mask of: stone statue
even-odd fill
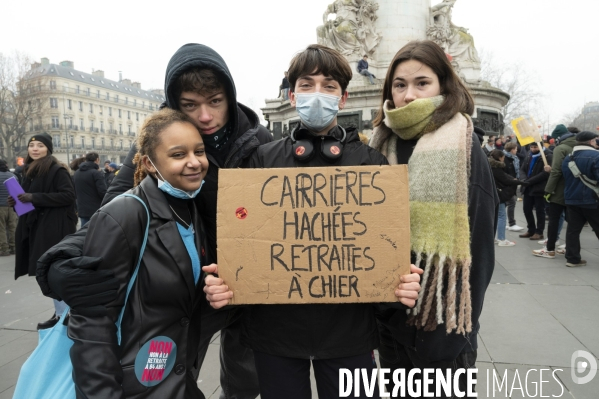
[[[462,68],[467,67],[480,70],[480,59],[475,47],[473,38],[465,28],[454,25],[451,19],[452,9],[457,0],[444,0],[431,8],[431,17],[427,33],[427,37],[442,47],[447,54],[451,55],[452,59],[452,64],[458,73]]]
[[[377,18],[376,13],[378,9],[378,4],[371,0],[337,0],[328,6],[323,16],[323,24],[317,28],[317,35],[318,43],[335,49],[345,56],[351,56],[353,55],[361,57],[365,54],[371,56],[382,37],[376,31],[374,24]],[[335,19],[329,20],[329,16],[335,14]]]

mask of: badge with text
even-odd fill
[[[234,293],[232,304],[335,303],[368,302],[396,302],[394,291],[398,284],[400,275],[410,273],[410,234],[408,177],[406,165],[389,166],[318,167],[267,169],[220,169],[217,210],[217,231],[219,275]],[[337,147],[331,146],[332,154],[341,150]]]
[[[165,336],[158,336],[151,339],[143,345],[136,357],[135,364],[135,373],[140,383],[147,387],[152,387],[158,385],[168,377],[176,361],[177,347],[173,340]]]

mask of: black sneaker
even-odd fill
[[[55,313],[50,319],[44,322],[38,323],[37,328],[37,330],[39,330],[51,328],[55,326],[59,320],[60,319]]]
[[[568,262],[566,264],[567,267],[575,267],[586,266],[587,262],[586,260],[580,260],[578,263]]]

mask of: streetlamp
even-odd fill
[[[65,104],[66,102],[64,94],[64,90],[67,88],[63,88],[63,114],[65,129],[66,150],[67,160],[67,165],[70,164],[69,147],[69,141],[67,123],[68,117],[66,114],[66,108]]]

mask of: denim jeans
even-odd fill
[[[367,76],[369,79],[371,84],[375,84],[374,80],[373,79],[374,75],[367,70],[368,69],[364,69],[358,73],[362,74],[360,75]]]
[[[506,239],[505,234],[507,217],[506,210],[506,205],[505,203],[501,203],[499,204],[498,213],[497,234],[497,238],[499,241],[503,241]]]
[[[86,218],[80,217],[80,228],[84,226],[84,225],[88,223],[91,218],[90,216],[90,218]]]
[[[56,300],[57,299],[53,299],[54,302],[55,312],[57,316],[61,316],[64,312],[67,306],[65,302]]]

